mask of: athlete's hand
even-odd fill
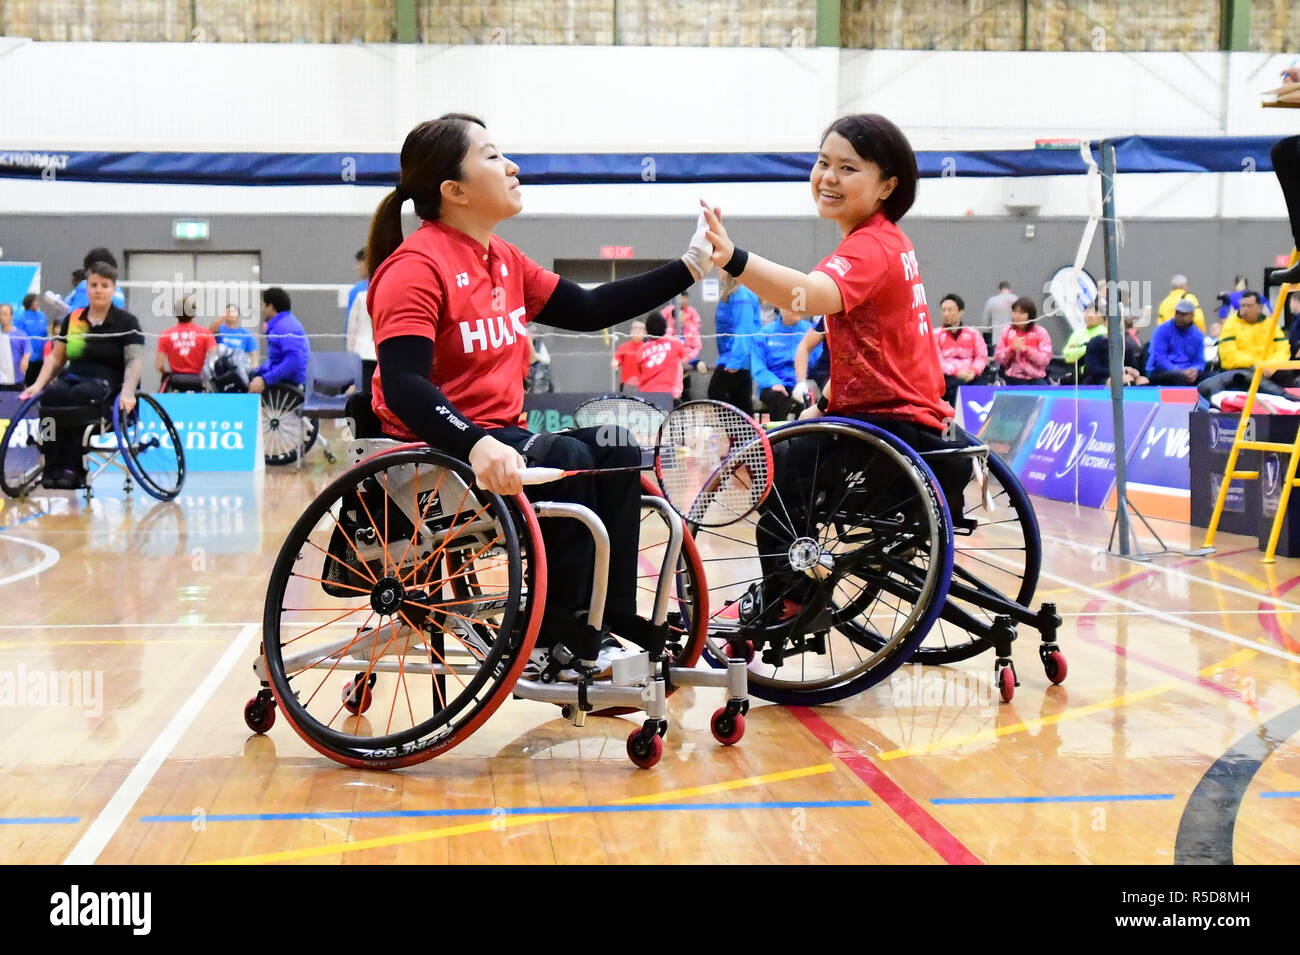
[[[129,414],[135,407],[136,403],[136,399],[135,395],[124,390],[120,393],[118,403],[124,413]]]
[[[712,269],[712,262],[713,248],[707,237],[709,227],[706,221],[705,215],[702,211],[697,221],[697,228],[691,239],[686,254],[681,257],[696,280],[703,279]]]
[[[735,249],[735,245],[729,238],[721,220],[721,210],[717,208],[711,208],[701,199],[702,215],[708,225],[707,238],[712,247],[712,263],[721,269],[730,261]]]
[[[1291,83],[1300,82],[1300,66],[1288,66],[1283,72],[1283,78],[1285,83]]]
[[[801,404],[805,402],[808,396],[809,392],[808,382],[806,380],[798,383],[794,388],[790,396],[794,402]]]
[[[526,464],[522,455],[512,448],[489,436],[485,436],[475,443],[469,454],[469,462],[479,486],[490,493],[505,495],[514,495],[521,492],[522,484],[518,473]]]
[[[798,420],[810,420],[822,417],[823,413],[816,404],[812,404],[798,415]]]

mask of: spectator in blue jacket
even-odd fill
[[[15,325],[12,305],[0,302],[0,391],[22,391],[25,385],[24,377],[31,354],[31,346],[27,335]]]
[[[268,386],[282,383],[304,386],[310,347],[304,328],[290,310],[291,304],[289,295],[277,286],[262,291],[262,316],[266,324],[267,344],[267,358],[253,373],[249,387],[250,393],[262,393]]]
[[[238,305],[230,304],[226,308],[222,318],[213,324],[212,330],[219,346],[226,345],[237,351],[242,351],[249,367],[257,365],[257,341],[253,334],[242,326],[242,319]]]
[[[777,310],[778,318],[764,326],[755,338],[751,353],[751,365],[754,382],[760,390],[759,396],[773,421],[785,420],[794,406],[791,394],[797,384],[795,363],[796,351],[805,334],[812,328],[811,322],[801,318],[796,314],[784,314]]]
[[[1177,303],[1172,321],[1164,322],[1157,327],[1152,337],[1147,366],[1147,375],[1153,385],[1196,385],[1203,375],[1205,367],[1204,334],[1193,324],[1195,308],[1192,302],[1184,299]]]
[[[762,326],[760,301],[756,295],[733,277],[724,273],[720,299],[715,315],[718,357],[708,388],[708,397],[714,400],[726,402],[749,414],[753,414],[753,383],[751,373],[751,347]]]
[[[43,311],[38,309],[39,297],[37,293],[30,293],[22,299],[22,309],[15,317],[15,325],[29,338],[31,352],[24,383],[30,386],[36,379],[42,366],[45,346],[49,336],[49,322]]]
[[[87,308],[89,304],[85,273],[94,262],[105,262],[117,270],[119,266],[114,255],[107,248],[97,247],[90,250],[83,259],[83,268],[80,272],[81,278],[65,298],[69,313],[79,308]],[[118,285],[113,293],[112,304],[124,310],[126,303],[122,289]],[[79,274],[74,272],[74,278]]]
[[[358,295],[363,295],[368,291],[369,279],[366,272],[365,255],[366,251],[364,247],[357,251],[355,258],[356,262],[356,269],[359,280],[350,288],[347,299],[347,303],[344,309],[344,334],[347,334],[348,321],[355,300]],[[364,380],[369,381],[369,375]]]

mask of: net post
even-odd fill
[[[1100,151],[1102,210],[1108,314],[1108,330],[1110,361],[1110,384],[1113,418],[1116,477],[1116,528],[1118,539],[1118,554],[1127,558],[1130,554],[1133,537],[1128,510],[1126,464],[1127,452],[1124,427],[1123,382],[1125,332],[1119,298],[1119,267],[1114,194],[1116,174],[1115,150],[1113,140],[1102,140]]]

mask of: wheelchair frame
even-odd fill
[[[725,687],[727,702],[712,715],[711,732],[724,745],[736,744],[744,734],[744,715],[748,710],[748,672],[743,660],[728,661],[721,670],[674,665],[678,658],[690,664],[698,657],[698,646],[692,655],[690,633],[679,658],[670,648],[653,657],[644,651],[614,662],[610,680],[581,679],[575,683],[550,683],[519,678],[534,640],[545,602],[545,554],[538,535],[532,534],[529,544],[530,572],[539,577],[520,605],[527,618],[513,627],[525,633],[509,667],[493,691],[498,702],[506,695],[560,705],[565,718],[582,727],[588,715],[611,715],[644,709],[645,719],[627,738],[627,754],[636,765],[647,769],[660,759],[668,726],[666,699],[678,685]],[[488,666],[488,653],[481,662],[451,667],[441,653],[431,652],[428,662],[408,662],[404,655],[423,644],[442,643],[441,636],[422,625],[414,627],[392,623],[339,638],[330,644],[268,659],[265,640],[272,628],[279,637],[279,614],[289,609],[274,606],[278,584],[274,573],[267,597],[263,644],[253,666],[262,688],[245,706],[245,722],[253,732],[264,733],[273,725],[276,707],[283,709],[291,692],[297,705],[301,702],[288,680],[307,670],[325,668],[358,674],[343,687],[344,706],[355,718],[367,709],[378,672],[476,681]],[[525,527],[536,528],[536,519],[579,521],[593,537],[595,555],[592,590],[587,617],[588,626],[603,633],[610,544],[607,530],[592,510],[577,504],[557,502],[530,503],[521,495],[510,500]],[[442,741],[434,735],[391,746],[332,747],[321,731],[308,731],[290,715],[290,723],[309,745],[344,764],[372,768],[393,768],[418,762],[450,749],[463,737]],[[300,526],[322,501],[331,500],[318,520],[331,510],[334,495],[342,503],[349,487],[353,490],[388,470],[373,465],[402,452],[419,451],[434,468],[442,461],[468,467],[420,445],[383,440],[360,440],[348,444],[348,457],[355,466],[324,490],[299,521]],[[642,497],[642,507],[660,516],[668,530],[655,586],[651,622],[657,627],[666,627],[675,583],[680,595],[680,568],[693,544],[680,516],[660,497],[649,494]],[[429,505],[418,515],[418,468],[408,513],[385,479],[382,506],[386,538],[390,511],[395,506],[394,520],[411,521],[412,545],[416,545]],[[474,640],[468,600],[452,601],[466,612],[435,624],[466,646]],[[467,548],[480,544],[480,536],[467,545],[463,544],[482,522],[472,523],[436,544],[450,556],[457,545]],[[444,464],[434,495],[448,478],[453,498],[458,490],[462,501],[472,492],[465,477]],[[310,542],[308,529],[295,525],[277,563],[277,570],[292,566],[297,535]],[[466,736],[497,708],[491,702],[469,719]],[[707,583],[697,580],[698,615],[707,618]],[[386,577],[375,581],[370,602],[381,600],[383,587],[392,585],[385,558]],[[409,545],[412,560],[421,560],[421,547]],[[346,483],[367,463],[370,467],[352,485]],[[408,556],[405,548],[400,561],[393,564],[393,576]],[[444,698],[443,709],[448,711],[460,705]],[[703,641],[703,628],[696,622],[692,627]],[[508,499],[479,494],[482,498],[504,502]],[[498,669],[507,663],[499,658],[491,665]],[[512,560],[523,552],[516,543]],[[401,461],[390,466],[397,468],[413,462]],[[366,504],[372,528],[377,524]],[[362,552],[349,542],[360,561]],[[498,641],[512,636],[498,632]],[[441,592],[442,580],[434,588]],[[431,607],[449,606],[434,602]]]

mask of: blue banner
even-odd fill
[[[260,427],[260,401],[257,395],[223,394],[160,394],[155,396],[173,422],[184,448],[186,469],[191,472],[232,472],[261,470],[264,466]],[[171,448],[170,438],[161,433],[159,453],[165,453]],[[145,420],[146,430],[161,430],[156,423]],[[147,457],[153,451],[142,454],[142,462],[148,468]]]
[[[77,181],[213,185],[395,185],[399,167],[396,153],[245,153],[117,152],[0,149],[0,177]],[[523,184],[766,182],[805,182],[816,156],[811,152],[638,153],[513,154]],[[1279,137],[1164,137],[1130,136],[1114,140],[1119,173],[1272,171],[1270,149]],[[1024,149],[1020,150],[936,150],[916,153],[921,177],[989,178],[1084,174],[1088,170],[1078,149]],[[1095,158],[1099,143],[1089,143]]]
[[[1190,486],[1190,438],[1189,413],[1195,406],[1183,404],[1161,404],[1137,442],[1127,473],[1127,477],[1130,482],[1187,491]]]

